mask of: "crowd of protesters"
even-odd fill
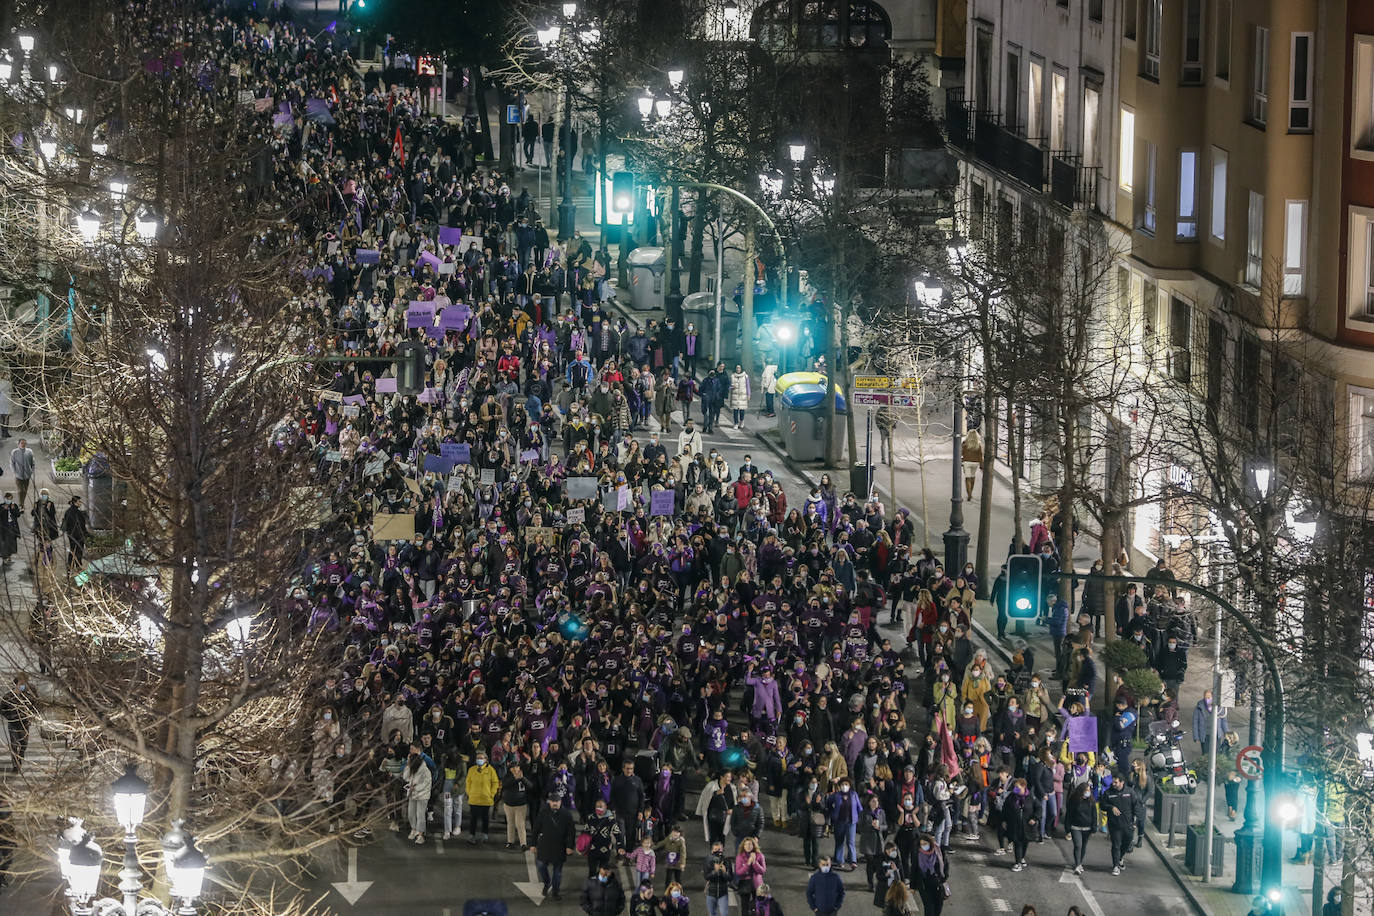
[[[590,916],[623,912],[685,916],[698,893],[708,913],[781,914],[770,859],[780,834],[801,838],[808,907],[825,916],[846,906],[845,873],[863,869],[867,899],[888,914],[940,913],[949,894],[953,836],[990,837],[1015,872],[1027,866],[1028,846],[1057,833],[1072,838],[1077,872],[1092,834],[1110,832],[1115,874],[1139,840],[1148,775],[1137,761],[1068,749],[1067,727],[1096,689],[1090,621],[1056,696],[1025,654],[1001,674],[969,639],[974,570],[946,570],[917,542],[907,514],[839,490],[827,477],[791,506],[780,479],[747,456],[736,466],[704,442],[725,408],[737,428],[751,409],[770,411],[774,366],[757,392],[743,368],[706,361],[694,327],[670,321],[635,330],[605,308],[610,257],[580,237],[553,240],[511,178],[480,162],[477,131],[426,114],[415,91],[382,84],[324,37],[288,24],[223,16],[211,24],[238,90],[272,137],[275,190],[314,202],[298,230],[315,251],[305,293],[283,317],[318,330],[329,355],[359,359],[394,356],[405,341],[426,347],[424,391],[402,394],[386,364],[343,361],[277,430],[277,446],[313,450],[321,473],[357,496],[339,508],[349,536],[320,556],[288,596],[307,625],[340,633],[342,657],[323,679],[314,753],[321,759],[361,741],[377,758],[358,778],[387,785],[391,826],[416,844],[434,837],[533,851],[544,895],[561,898],[565,864],[586,869],[579,902]],[[906,645],[881,635],[878,625],[909,624]],[[633,871],[636,886],[621,887],[620,865]]]

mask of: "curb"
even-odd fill
[[[1168,849],[1160,845],[1152,825],[1147,825],[1145,836],[1146,841],[1157,857],[1164,865],[1177,885],[1183,892],[1196,916],[1208,916],[1213,912],[1202,900],[1195,890],[1194,884],[1178,867]]]

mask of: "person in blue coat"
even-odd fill
[[[1193,734],[1200,747],[1200,753],[1207,753],[1210,746],[1210,740],[1213,712],[1212,705],[1214,701],[1212,691],[1208,688],[1195,706],[1193,718]],[[1218,740],[1229,731],[1226,708],[1222,707],[1218,712]]]
[[[830,857],[822,856],[819,860],[818,870],[812,874],[807,884],[806,895],[808,905],[816,916],[832,916],[840,911],[845,899],[845,889],[843,880],[833,871]]]

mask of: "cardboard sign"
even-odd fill
[[[343,397],[341,402],[347,405],[362,405],[366,403],[366,397],[360,394],[358,395],[352,395]]]
[[[524,529],[525,539],[527,543],[536,543],[541,537],[546,544],[552,544],[555,539],[555,534],[554,529],[547,527],[528,527]]]
[[[1085,716],[1071,716],[1066,719],[1066,736],[1070,753],[1094,753],[1099,750],[1098,737],[1098,724],[1096,716],[1083,715]]]
[[[451,447],[450,455],[456,464],[466,465],[471,463],[471,446],[467,443],[445,443]],[[442,449],[444,444],[440,444]]]
[[[343,407],[342,413],[344,417],[357,418],[360,414],[360,405],[356,404],[348,404]]]
[[[676,494],[674,490],[660,490],[652,493],[650,503],[650,516],[669,516],[673,514],[675,506],[675,498]]]
[[[569,509],[566,514],[566,520],[568,524],[580,524],[585,522],[585,509],[580,507]]]
[[[526,464],[537,462],[540,457],[540,453],[536,450],[530,449],[520,453],[519,458],[519,463]]]
[[[375,390],[377,394],[395,394],[397,391],[397,379],[388,377],[376,379]]]
[[[418,496],[421,495],[421,489],[418,482],[414,478],[408,477],[403,478],[406,487],[413,493]]]
[[[380,263],[380,251],[376,249],[357,249],[355,252],[355,263],[362,265],[375,265]]]
[[[617,487],[615,492],[616,500],[616,511],[627,511],[631,508],[633,494],[629,487],[624,485]]]
[[[428,264],[437,275],[443,262],[434,254],[428,251],[424,251],[419,254],[417,258],[417,270]]]
[[[481,469],[479,475],[479,485],[494,485],[496,481],[495,469]]]
[[[602,495],[602,506],[605,512],[614,512],[619,511],[618,507],[619,491],[609,491]]]
[[[465,449],[467,447],[465,443],[444,442],[439,444],[440,454],[445,458],[456,463],[461,449]]]
[[[438,394],[436,389],[431,387],[427,387],[416,397],[419,403],[431,404],[438,402]]]
[[[366,464],[364,468],[364,476],[369,477],[378,476],[383,472],[385,465],[385,459],[379,457],[373,459]]]
[[[331,401],[341,403],[343,400],[343,396],[340,392],[324,389],[320,389],[316,391],[317,396],[320,401]]]
[[[597,479],[592,477],[569,477],[566,481],[566,492],[567,498],[572,500],[583,499],[595,499],[598,492]]]
[[[414,514],[404,513],[402,514],[379,514],[374,516],[373,527],[373,537],[376,541],[399,540],[409,541],[415,536]]]
[[[424,330],[426,336],[433,340],[439,340],[443,338],[446,332],[443,328],[432,325],[425,325]]]
[[[425,456],[423,468],[424,472],[432,472],[442,475],[446,475],[452,472],[454,465],[452,459],[439,455],[430,454]]]
[[[341,462],[342,458],[340,450],[330,450],[325,453],[325,462],[337,463]]]

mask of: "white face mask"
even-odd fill
[[[819,870],[823,873],[829,873],[831,869],[831,865],[821,865]]]

